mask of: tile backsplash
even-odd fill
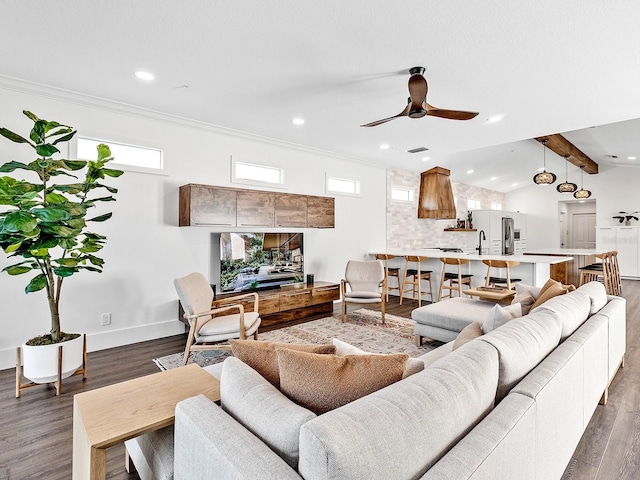
[[[418,219],[417,213],[420,183],[420,173],[411,172],[405,170],[388,168],[387,173],[387,249],[397,248],[406,249],[412,249],[430,247],[457,247],[466,250],[473,250],[477,245],[478,236],[477,232],[444,232],[445,228],[455,226],[457,220]],[[480,202],[479,209],[490,209],[493,204],[504,204],[504,193],[456,182],[451,182],[453,194],[456,201],[458,219],[466,219],[467,213],[467,200],[472,199]],[[391,195],[393,187],[413,190],[413,201],[392,200]]]

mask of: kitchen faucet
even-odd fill
[[[480,230],[479,235],[479,243],[477,248],[479,256],[480,255],[482,255],[482,240],[486,240],[485,234],[484,230]]]

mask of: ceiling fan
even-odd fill
[[[369,123],[361,126],[364,127],[371,127],[379,125],[400,117],[407,116],[411,118],[420,118],[426,115],[457,120],[468,120],[473,118],[479,114],[479,112],[473,112],[442,109],[432,106],[426,102],[426,97],[428,89],[427,82],[423,75],[425,71],[425,67],[412,67],[409,72],[411,75],[408,82],[408,87],[410,95],[407,105],[403,111],[397,115]]]

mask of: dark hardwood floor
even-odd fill
[[[66,379],[63,384],[63,394],[56,397],[54,388],[45,385],[24,390],[20,399],[15,399],[15,372],[12,368],[0,372],[0,480],[44,479],[51,480],[67,480],[71,478],[72,441],[72,407],[74,394],[157,372],[153,358],[181,351],[185,342],[185,335],[180,335],[91,353],[88,359],[88,378],[84,382],[80,376]],[[600,480],[640,478],[640,379],[638,368],[640,353],[637,347],[640,328],[636,326],[640,304],[640,282],[623,281],[623,295],[627,300],[627,345],[626,366],[618,373],[611,386],[609,401],[606,406],[599,406],[563,478],[568,479]],[[137,474],[127,474],[124,468],[124,447],[119,445],[107,450],[107,479],[136,480]],[[400,307],[397,297],[392,297],[387,307],[388,313],[409,318],[418,302],[404,301]],[[339,316],[339,306],[333,312]]]

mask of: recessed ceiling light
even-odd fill
[[[493,176],[495,177],[491,177],[490,180],[493,181],[497,180],[497,177]]]
[[[581,200],[577,203],[584,203],[587,201],[583,200]]]
[[[381,144],[379,147],[380,149],[385,150],[390,148],[390,145],[386,144]]]
[[[637,157],[635,156],[628,156],[627,159],[630,160],[636,160]]]
[[[300,118],[294,118],[292,121],[293,124],[298,125],[303,125],[305,123],[304,119]]]
[[[468,174],[471,174],[475,171],[473,169],[467,170],[466,174],[467,173]]]
[[[516,183],[512,183],[511,187],[512,186],[517,186],[518,185],[517,181]]]
[[[486,122],[489,123],[495,123],[501,121],[503,117],[502,115],[498,115],[490,117],[489,117]]]
[[[429,157],[422,157],[422,161],[426,161],[425,162],[429,160],[431,158]]]
[[[155,76],[151,73],[143,71],[136,71],[134,74],[137,78],[148,81],[154,80]]]

